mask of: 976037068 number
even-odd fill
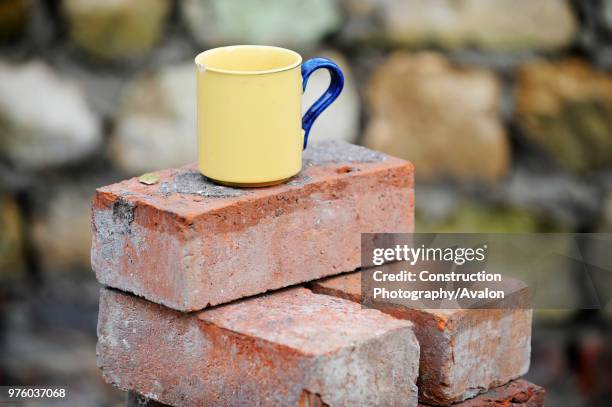
[[[65,399],[67,395],[67,391],[66,388],[49,386],[51,387],[37,386],[1,386],[0,398],[0,402],[5,401],[9,401],[30,400],[37,399],[42,400]]]

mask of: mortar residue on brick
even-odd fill
[[[130,230],[130,226],[134,219],[134,205],[126,200],[122,196],[113,204],[112,211],[112,220],[115,227],[117,233],[124,234],[128,234]]]
[[[214,183],[204,176],[198,170],[192,169],[182,169],[177,171],[171,182],[163,182],[160,186],[158,191],[163,195],[167,195],[174,193],[193,195],[198,195],[211,198],[218,198],[237,197],[243,195],[246,191],[235,188],[219,185]]]
[[[303,169],[310,167],[342,163],[375,163],[384,161],[387,157],[385,154],[345,142],[339,141],[325,141],[311,144],[305,151],[303,157]],[[176,170],[172,180],[164,182],[160,185],[158,192],[163,195],[175,193],[190,195],[197,195],[210,198],[221,198],[238,197],[244,195],[248,190],[219,185],[213,182],[204,176],[196,169],[185,169]],[[299,173],[286,184],[293,186],[303,186],[311,180],[309,176]]]
[[[303,167],[320,166],[341,163],[378,163],[386,160],[388,156],[383,153],[345,142],[335,140],[331,141],[326,141],[310,144],[303,154]]]
[[[289,181],[288,180],[287,185],[292,186],[302,186],[310,182],[313,179],[309,176],[305,175],[301,172],[300,172]]]

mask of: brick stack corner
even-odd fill
[[[92,265],[101,284],[97,360],[105,380],[129,392],[128,405],[173,406],[261,405],[326,406],[423,406],[428,405],[485,406],[493,405],[542,406],[544,390],[519,378],[529,369],[531,310],[466,310],[442,311],[399,309],[363,309],[360,304],[359,272],[349,273],[360,266],[361,233],[383,232],[409,233],[414,231],[414,167],[406,161],[343,142],[324,142],[312,145],[305,151],[303,171],[286,184],[260,189],[237,189],[214,184],[199,174],[195,165],[156,172],[158,181],[150,186],[134,178],[98,189],[92,205]]]

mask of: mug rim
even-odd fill
[[[293,69],[302,64],[302,58],[300,54],[292,50],[285,48],[275,46],[261,45],[231,45],[229,46],[225,46],[213,48],[199,53],[194,60],[195,63],[198,68],[207,71],[225,74],[240,75],[256,75],[276,73]],[[282,51],[292,55],[296,61],[289,65],[277,68],[266,70],[234,70],[205,66],[200,60],[207,55],[213,54],[222,50],[233,50],[239,48],[255,48],[272,49]]]

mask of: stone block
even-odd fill
[[[535,145],[545,151],[561,165],[578,173],[584,173],[605,168],[612,164],[612,74],[589,65],[587,61],[575,58],[558,61],[539,60],[525,65],[518,71],[518,85],[516,93],[517,104],[515,113],[517,122],[524,131],[525,136]]]
[[[443,54],[429,52],[409,53],[404,51],[397,51],[377,67],[367,85],[365,94],[371,115],[364,134],[365,146],[411,160],[419,170],[419,180],[449,178],[471,181],[498,181],[508,174],[511,158],[510,144],[499,112],[502,95],[501,81],[493,72],[485,69],[454,66]]]
[[[22,64],[14,64],[0,60],[0,135],[0,157],[8,161],[17,169],[36,170],[77,163],[92,155],[102,142],[101,122],[87,103],[84,89],[75,81],[60,75],[46,63],[36,60]]]
[[[463,0],[459,2],[451,0],[341,0],[346,7],[349,18],[342,35],[349,41],[389,43],[411,47],[435,46],[448,49],[457,49],[473,47],[488,51],[507,52],[516,52],[534,50],[555,50],[570,46],[578,31],[578,22],[569,0],[563,0]]]
[[[171,2],[167,0],[118,0],[101,2],[94,0],[67,0],[62,2],[62,8],[67,21],[71,40],[93,57],[104,60],[123,59],[131,59],[142,57],[149,53],[162,35],[166,18],[170,12]]]

